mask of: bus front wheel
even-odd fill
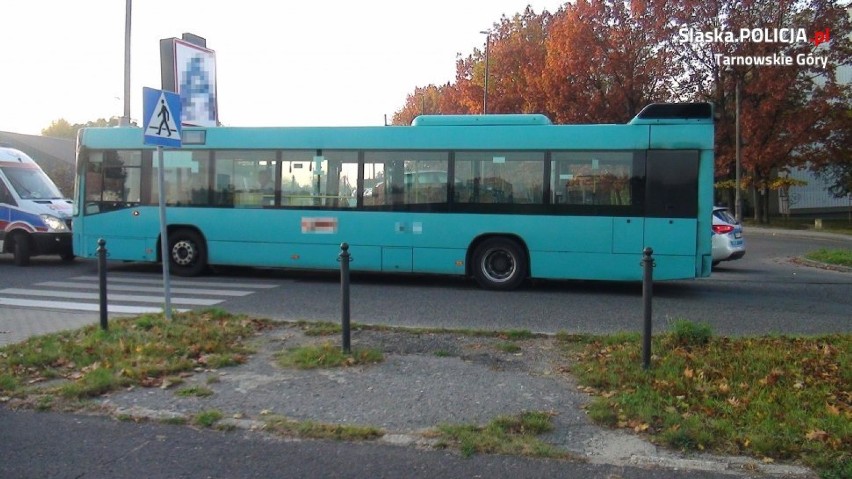
[[[502,290],[508,290],[516,288],[526,278],[527,266],[527,260],[523,249],[516,241],[506,238],[491,238],[482,242],[476,249],[474,253],[474,277],[480,286],[487,289]]]
[[[204,240],[197,232],[187,229],[181,229],[173,231],[169,236],[169,246],[168,250],[170,271],[177,276],[196,276],[200,274],[206,266],[206,254]]]

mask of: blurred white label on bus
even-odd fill
[[[337,232],[338,228],[338,220],[334,217],[303,217],[301,220],[301,229],[302,233],[327,234],[333,234]]]

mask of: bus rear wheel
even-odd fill
[[[482,242],[474,251],[474,277],[480,286],[487,289],[500,290],[510,290],[516,288],[526,279],[527,269],[527,260],[523,249],[516,241],[506,238],[491,238]]]
[[[180,229],[173,232],[169,235],[169,246],[168,250],[169,258],[169,268],[172,273],[178,276],[196,276],[202,273],[206,266],[206,252],[203,238],[195,231],[188,229]]]

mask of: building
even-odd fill
[[[829,185],[823,178],[819,178],[806,169],[795,169],[790,172],[789,177],[807,182],[806,186],[789,187],[789,196],[786,200],[789,207],[789,214],[793,216],[843,216],[852,215],[852,194],[839,198],[834,197],[827,189]],[[852,84],[852,65],[843,65],[837,68],[837,79],[839,83]],[[785,213],[784,208],[785,200],[779,191],[778,202],[778,213]],[[847,13],[852,21],[852,3],[847,8]]]

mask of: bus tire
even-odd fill
[[[31,249],[28,235],[24,233],[18,233],[13,236],[13,245],[14,263],[18,266],[28,266],[30,263],[31,253]]]
[[[206,267],[206,250],[204,241],[200,234],[193,230],[189,229],[178,229],[169,234],[169,246],[168,250],[169,258],[169,268],[172,274],[185,277],[192,276],[196,276],[202,273]]]
[[[477,246],[474,252],[474,276],[478,284],[485,289],[500,290],[510,290],[516,288],[527,278],[527,259],[524,250],[518,242],[508,238],[495,237],[487,239]]]

